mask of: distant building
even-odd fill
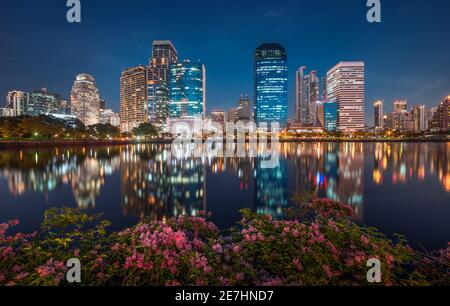
[[[296,76],[296,90],[295,94],[296,100],[296,121],[301,123],[305,126],[315,126],[317,123],[317,117],[315,105],[316,101],[320,100],[319,93],[319,80],[317,76],[317,71],[311,71],[310,74],[305,74],[306,67],[302,67],[297,70]]]
[[[120,82],[120,128],[121,132],[128,133],[132,132],[134,128],[138,127],[143,123],[148,122],[148,109],[147,86],[147,68],[144,66],[137,66],[124,70],[121,75]]]
[[[407,100],[394,100],[393,104],[394,106],[394,111],[397,112],[402,112],[407,110]]]
[[[213,110],[211,113],[211,117],[212,121],[221,125],[223,129],[225,128],[226,118],[226,116],[225,111],[221,110]]]
[[[420,105],[413,107],[412,114],[414,122],[414,131],[417,132],[427,131],[426,114],[426,109],[425,105]]]
[[[340,62],[328,71],[327,76],[327,100],[332,101],[336,101],[338,109],[338,130],[344,132],[351,132],[364,131],[365,127],[365,66],[364,62]]]
[[[314,113],[316,114],[316,120],[314,126],[323,127],[324,127],[324,102],[322,101],[315,101],[313,105],[314,109]]]
[[[205,66],[199,63],[186,60],[181,63],[174,64],[171,68],[170,79],[169,110],[169,118],[179,118],[192,119],[200,116],[204,117],[206,113],[206,71]]]
[[[230,108],[227,114],[227,122],[235,123],[239,121],[239,108]]]
[[[166,120],[169,116],[169,87],[171,68],[174,65],[178,64],[178,54],[172,42],[168,40],[155,40],[152,45],[152,55],[149,62],[148,71],[148,82],[147,86],[148,94],[148,114],[150,122],[154,123],[165,124]]]
[[[323,103],[324,121],[324,129],[329,132],[336,132],[338,128],[337,124],[338,120],[338,110],[337,103],[332,101],[327,102]]]
[[[100,123],[103,124],[109,124],[116,127],[120,127],[120,114],[113,112],[113,110],[111,109],[102,109],[100,113]]]
[[[239,102],[239,120],[246,121],[252,120],[251,119],[251,107],[250,105],[251,103],[249,98],[246,94],[245,96],[241,95]]]
[[[49,92],[48,92],[46,88],[42,88],[41,90],[36,90],[31,93],[28,104],[27,111],[28,115],[37,116],[43,114],[66,114],[67,101],[64,100],[61,95]]]
[[[288,122],[288,77],[287,56],[286,49],[279,44],[261,44],[255,51],[254,78],[255,102],[256,112],[255,116],[257,125],[263,123],[267,123],[268,127],[274,122],[279,123],[281,128],[286,127]]]
[[[12,109],[13,111],[13,115],[15,116],[19,116],[26,115],[28,112],[28,107],[30,96],[30,94],[22,91],[12,91],[7,94],[6,101],[6,108]]]
[[[72,87],[71,96],[71,101],[72,115],[75,115],[86,126],[94,125],[99,123],[100,111],[100,98],[99,91],[96,85],[95,79],[91,75],[82,73],[76,76],[76,78]]]
[[[374,103],[374,127],[376,128],[380,128],[384,127],[384,121],[383,104],[383,100],[379,100]]]
[[[440,103],[433,117],[432,124],[432,128],[435,129],[443,131],[448,131],[450,128],[450,95],[449,95]]]
[[[14,114],[14,110],[11,108],[0,108],[0,117],[12,117],[16,116]]]

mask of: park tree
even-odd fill
[[[142,137],[146,139],[153,137],[155,137],[159,135],[159,131],[153,124],[149,123],[143,123],[138,127],[133,130],[133,134],[138,137]]]

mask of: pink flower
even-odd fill
[[[217,243],[217,244],[214,245],[212,249],[213,249],[214,252],[219,253],[219,254],[223,252],[223,249],[221,245]]]
[[[20,273],[20,274],[16,276],[16,280],[21,280],[25,278],[30,274],[26,272],[24,272]]]
[[[369,245],[369,239],[367,237],[363,236],[361,237],[361,241],[364,245],[368,246],[366,245]]]
[[[302,264],[298,258],[295,258],[293,261],[294,265],[298,271],[302,272],[304,269]]]
[[[233,252],[238,253],[242,250],[241,249],[239,245],[235,245],[233,248]]]
[[[334,273],[333,273],[328,265],[323,265],[323,269],[328,278],[331,279],[334,275]]]

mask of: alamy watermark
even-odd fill
[[[367,7],[369,7],[370,8],[368,12],[366,17],[368,22],[371,23],[380,23],[381,21],[381,4],[380,0],[367,0]]]
[[[80,23],[81,21],[81,4],[80,0],[67,0],[66,6],[70,9],[67,11],[66,18],[69,23]]]
[[[240,121],[236,123],[230,123],[222,124],[215,122],[206,122],[200,117],[187,121],[180,120],[171,124],[171,133],[176,136],[172,144],[172,156],[178,159],[193,158],[208,158],[210,159],[219,157],[240,158],[260,158],[261,162],[261,168],[275,168],[279,166],[279,158],[280,146],[279,137],[280,127],[279,123],[272,123],[269,130],[268,123],[262,123],[258,125],[251,121]]]

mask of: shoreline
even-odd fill
[[[42,147],[46,147],[97,146],[119,145],[140,144],[171,144],[174,139],[157,139],[146,141],[122,140],[48,140],[38,141],[28,140],[20,141],[22,140],[0,141],[0,150],[7,149]],[[406,139],[314,139],[280,139],[279,143],[357,143],[435,143],[446,143],[450,142],[450,139],[425,139],[421,138],[417,139],[416,138]]]

